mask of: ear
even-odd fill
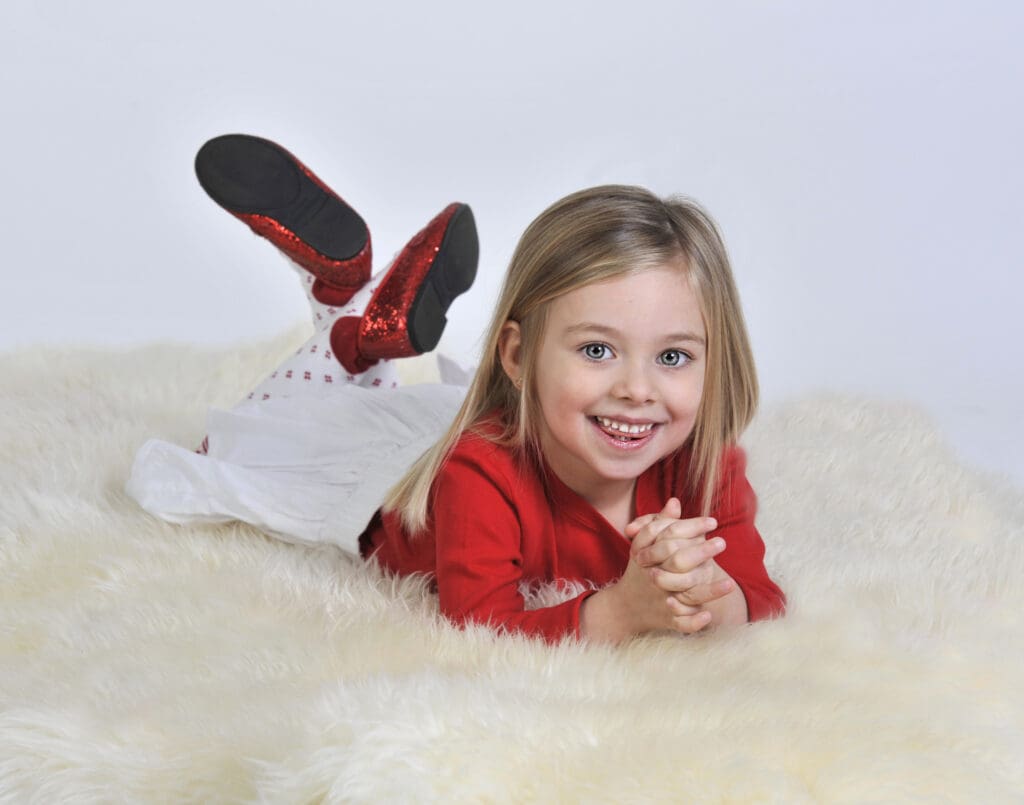
[[[498,348],[499,359],[506,374],[514,384],[521,379],[522,370],[521,361],[521,332],[519,323],[509,320],[503,325],[499,335]]]

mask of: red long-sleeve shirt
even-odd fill
[[[518,630],[553,641],[579,633],[580,607],[590,591],[555,606],[526,611],[521,590],[523,583],[570,581],[605,585],[623,576],[629,559],[630,542],[587,502],[548,471],[546,477],[515,457],[511,450],[469,432],[462,437],[436,479],[432,490],[429,528],[410,539],[393,511],[375,518],[363,540],[385,569],[401,574],[424,572],[434,575],[442,613],[456,622],[475,621]],[[786,598],[764,569],[764,545],[754,525],[756,498],[745,476],[745,456],[739,448],[731,448],[724,457],[717,507],[712,513],[719,525],[713,534],[724,538],[728,546],[715,560],[736,582],[746,599],[750,621],[782,613]],[[685,450],[650,467],[637,481],[635,495],[637,516],[660,511],[670,496],[681,498],[684,518],[699,516],[699,501],[684,495],[689,453]]]

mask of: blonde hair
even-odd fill
[[[758,400],[758,385],[746,328],[724,243],[712,218],[693,200],[675,197],[664,200],[639,187],[608,185],[575,192],[550,206],[527,227],[515,250],[485,339],[481,362],[462,405],[447,433],[412,466],[384,501],[386,510],[398,510],[404,527],[412,535],[428,526],[431,486],[459,437],[498,413],[500,431],[480,434],[515,450],[522,458],[539,457],[539,407],[534,385],[535,367],[550,302],[566,293],[597,282],[668,265],[680,265],[695,290],[705,322],[707,345],[703,394],[689,443],[692,449],[687,494],[700,496],[704,514],[711,512],[724,449],[736,441],[753,416]],[[510,320],[520,324],[521,390],[506,376],[498,352],[503,325]]]

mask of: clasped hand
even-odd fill
[[[706,539],[706,535],[718,526],[714,518],[702,517],[681,519],[681,505],[678,499],[671,497],[660,513],[641,516],[626,526],[625,535],[632,539],[630,566],[626,575],[645,574],[650,584],[659,591],[663,604],[654,620],[658,628],[668,628],[687,633],[699,631],[711,623],[712,616],[705,605],[728,594],[736,583],[722,571],[713,559],[727,547],[721,537]]]

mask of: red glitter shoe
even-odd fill
[[[316,277],[312,292],[314,297],[325,304],[340,305],[347,301],[371,276],[372,251],[369,232],[363,219],[325,184],[284,148],[268,140],[248,135],[228,134],[210,140],[202,146],[195,159],[195,170],[201,186],[213,200]]]
[[[447,321],[445,314],[454,299],[471,287],[476,275],[479,247],[474,217],[468,204],[452,203],[404,246],[373,295],[362,317],[344,317],[336,320],[331,333],[331,344],[334,354],[350,373],[358,374],[373,366],[378,360],[405,357],[428,352],[437,345]]]

